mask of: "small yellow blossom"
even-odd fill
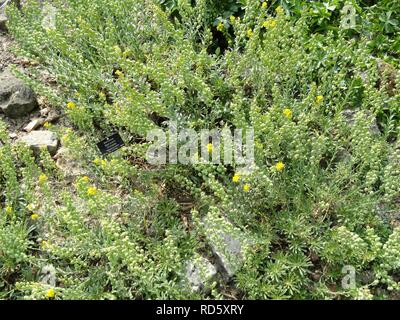
[[[35,209],[35,205],[31,203],[32,204],[28,204],[26,207],[29,211],[33,211]]]
[[[283,115],[289,119],[293,118],[292,117],[292,112],[289,108],[285,108],[283,111]]]
[[[43,127],[47,129],[48,129],[52,126],[51,125],[47,120],[45,123],[44,121]]]
[[[234,183],[238,183],[240,179],[240,174],[239,173],[235,173],[235,174],[232,179],[232,180]]]
[[[70,135],[69,134],[65,134],[62,136],[62,140],[64,143],[68,143],[70,139]]]
[[[276,27],[277,23],[275,19],[270,19],[266,20],[263,24],[263,25],[266,29],[270,29]]]
[[[67,103],[67,108],[71,110],[75,109],[76,108],[76,104],[73,102],[71,101]]]
[[[267,2],[262,2],[262,8],[265,8],[263,9],[267,8]]]
[[[276,14],[283,14],[284,13],[284,9],[280,6],[278,6],[275,11],[278,13]]]
[[[230,22],[233,23],[235,22],[236,18],[236,17],[232,15],[231,17],[230,15]]]
[[[283,171],[285,168],[285,164],[282,162],[278,162],[275,166],[276,170],[279,171]]]
[[[249,184],[245,184],[243,187],[243,191],[248,192],[250,191],[251,187]]]
[[[120,70],[116,70],[115,73],[116,76],[120,77],[120,78],[124,76],[124,73]]]
[[[5,209],[6,213],[6,214],[11,215],[13,212],[13,208],[12,207],[8,205],[8,207],[7,205]]]
[[[35,213],[30,216],[31,220],[35,221],[35,220],[39,219],[39,214]]]
[[[210,142],[207,146],[207,151],[210,153],[212,153],[213,149],[213,144],[211,143]]]
[[[100,166],[102,162],[102,159],[98,158],[97,157],[94,161],[93,159],[93,163],[96,165]]]
[[[40,242],[42,243],[40,244],[43,249],[44,249],[48,246],[48,242],[44,240]]]
[[[322,95],[318,95],[316,99],[316,103],[319,104],[320,104],[324,101],[324,97]]]
[[[131,56],[132,54],[132,50],[128,49],[126,49],[123,53],[123,57],[126,58]]]
[[[45,174],[41,174],[38,179],[40,184],[44,184],[48,179],[46,175]]]
[[[90,196],[94,196],[96,195],[98,190],[97,189],[96,187],[92,186],[93,187],[89,187],[87,191],[87,194]]]
[[[252,29],[248,29],[247,32],[247,37],[250,38],[251,38],[253,34],[253,30]]]
[[[82,181],[86,183],[90,182],[89,181],[89,177],[85,176],[83,178],[82,176]]]
[[[46,293],[46,298],[51,299],[53,299],[55,296],[55,290],[52,288],[50,288]]]
[[[219,31],[223,31],[224,29],[224,23],[220,22],[217,26],[217,30]]]

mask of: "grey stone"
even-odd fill
[[[350,127],[354,126],[357,113],[360,111],[358,110],[353,110],[347,109],[342,112],[342,115],[344,119],[344,120]],[[381,134],[377,122],[376,117],[373,117],[370,128],[371,133],[377,135]],[[366,117],[372,117],[372,115],[370,111],[366,110],[367,111],[363,111]]]
[[[196,292],[202,290],[210,280],[216,276],[217,272],[216,268],[206,259],[202,257],[197,257],[197,258],[187,262],[186,267],[186,277],[190,285],[192,290]]]
[[[35,93],[21,80],[17,78],[8,71],[6,71],[0,75],[0,108],[8,117],[12,118],[16,118],[21,117],[28,114],[33,110],[38,107],[38,104]]]
[[[244,256],[246,251],[252,243],[249,237],[239,229],[234,227],[228,220],[222,217],[215,217],[215,215],[209,213],[203,221],[207,234],[208,241],[214,253],[218,259],[219,264],[229,277],[232,277],[242,266],[244,262]]]
[[[28,134],[22,137],[20,141],[26,144],[33,150],[35,154],[39,154],[42,147],[46,147],[51,155],[55,155],[57,151],[58,145],[58,140],[56,136],[53,132],[47,131],[33,131]]]
[[[6,24],[8,20],[6,16],[0,12],[0,32],[2,31],[6,31],[7,29]]]
[[[44,120],[42,119],[36,118],[32,120],[31,120],[29,124],[25,126],[23,130],[29,133],[30,132],[36,129],[44,123]]]

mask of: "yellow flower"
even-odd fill
[[[70,139],[70,138],[69,134],[65,134],[62,136],[62,140],[64,143],[68,143]]]
[[[316,103],[319,104],[320,104],[324,101],[324,97],[322,95],[318,95],[316,99]]]
[[[263,24],[263,26],[267,29],[268,29],[276,27],[277,23],[275,19],[270,19],[266,20]]]
[[[103,160],[99,158],[95,158],[97,159],[93,160],[93,163],[96,165],[100,166],[102,161]]]
[[[262,2],[262,8],[264,8],[264,10],[267,6],[267,2]]]
[[[48,242],[44,240],[43,240],[40,245],[42,245],[40,246],[44,249],[48,246]]]
[[[83,178],[82,176],[82,181],[86,183],[90,182],[89,181],[89,177],[85,176]]]
[[[8,207],[7,205],[5,209],[6,213],[6,214],[11,215],[13,212],[13,208],[12,207],[8,205]]]
[[[279,171],[283,171],[285,168],[285,164],[282,162],[278,162],[275,166],[276,170]]]
[[[35,209],[35,205],[31,203],[32,204],[28,204],[26,207],[29,211],[33,211]]]
[[[132,51],[130,49],[126,49],[123,53],[123,57],[126,58],[132,55]]]
[[[250,38],[251,38],[253,34],[253,30],[252,29],[248,29],[247,32],[247,37]]]
[[[284,13],[284,9],[280,6],[279,5],[276,9],[277,14],[283,14]]]
[[[53,299],[55,296],[55,290],[52,288],[50,288],[46,293],[46,298],[51,299]]]
[[[251,188],[252,187],[248,184],[245,184],[243,187],[243,191],[245,192],[249,192]]]
[[[232,180],[234,183],[238,183],[240,179],[240,174],[236,173],[235,174],[232,179]]]
[[[35,213],[30,216],[31,220],[35,221],[35,220],[39,219],[39,214]]]
[[[231,17],[230,15],[230,22],[233,23],[235,22],[236,18],[236,17],[232,15]]]
[[[116,75],[121,78],[122,76],[123,78],[124,74],[121,70],[117,70],[116,72],[115,70],[115,75]]]
[[[285,108],[283,111],[284,116],[288,118],[289,119],[293,118],[292,117],[292,112],[289,108]]]
[[[76,104],[75,103],[70,101],[70,102],[67,103],[67,108],[71,110],[75,109],[76,108]]]
[[[41,174],[39,177],[39,179],[38,179],[40,184],[44,184],[48,179],[46,175],[45,174]]]
[[[49,129],[51,126],[51,124],[47,121],[43,124],[44,128]]]
[[[98,190],[97,189],[96,187],[92,186],[93,187],[89,187],[87,191],[87,194],[90,196],[94,196],[96,195]]]
[[[213,149],[213,144],[211,143],[210,142],[207,146],[207,151],[210,153],[212,153]]]
[[[224,23],[220,22],[217,26],[217,30],[219,31],[223,31],[224,29]]]

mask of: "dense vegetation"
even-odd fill
[[[356,8],[357,26],[352,29],[341,28],[343,1],[230,1],[57,0],[51,1],[58,11],[55,28],[43,28],[43,11],[38,1],[28,1],[22,9],[9,7],[9,29],[18,44],[14,51],[32,62],[32,67],[19,74],[54,107],[64,111],[69,126],[45,124],[48,129],[57,133],[74,164],[83,173],[70,182],[45,149],[36,159],[27,147],[9,142],[6,123],[0,122],[0,188],[2,195],[0,217],[0,298],[111,299],[179,299],[200,298],[289,299],[395,299],[400,290],[400,166],[399,126],[400,116],[398,69],[399,63],[399,4],[397,0],[350,2]],[[230,165],[149,165],[144,159],[149,144],[145,139],[148,130],[161,127],[169,120],[177,121],[179,128],[254,128],[256,169],[247,174]],[[208,290],[194,292],[185,281],[185,263],[195,255],[213,257],[207,238],[216,230],[205,226],[203,218],[211,213],[212,225],[218,225],[223,217],[252,239],[244,257],[243,265],[229,282],[222,275],[207,284]],[[124,149],[103,158],[99,154],[95,143],[117,130],[127,143]],[[356,287],[346,288],[341,286],[345,265],[356,269]],[[44,268],[57,275],[54,283],[40,281]],[[55,79],[50,84],[42,81],[43,69]]]

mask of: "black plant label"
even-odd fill
[[[119,133],[114,133],[114,134],[103,140],[98,143],[97,146],[102,154],[105,155],[112,153],[123,147],[125,144]]]

